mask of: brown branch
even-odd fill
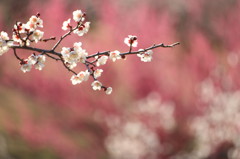
[[[17,49],[13,49],[15,57],[21,62],[23,62],[23,59],[22,59],[17,55],[16,50]]]
[[[77,26],[72,29],[71,27],[70,29],[67,33],[60,37],[60,38],[57,43],[53,46],[52,51],[54,51],[62,41],[64,39],[68,36],[72,34],[71,33],[75,30],[78,29],[79,25],[80,27],[82,23],[81,20],[80,20],[77,25]]]

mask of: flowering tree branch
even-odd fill
[[[90,22],[86,22],[85,19],[86,14],[79,10],[73,11],[73,19],[75,22],[76,26],[71,25],[71,18],[63,22],[62,29],[67,31],[55,44],[51,49],[42,49],[29,46],[34,42],[36,43],[41,42],[47,42],[51,40],[56,40],[56,37],[52,37],[43,39],[44,32],[37,29],[43,27],[43,22],[41,18],[39,13],[31,17],[27,23],[16,22],[14,26],[13,31],[12,39],[9,39],[8,34],[3,31],[0,34],[0,55],[6,53],[10,48],[13,49],[14,54],[16,58],[20,61],[21,69],[24,73],[30,71],[33,66],[38,70],[42,70],[45,66],[46,56],[57,61],[61,61],[63,65],[69,72],[73,73],[71,80],[73,85],[79,84],[89,79],[91,76],[93,80],[92,85],[93,90],[104,90],[107,94],[111,94],[113,88],[104,86],[98,79],[102,74],[103,70],[98,67],[107,63],[108,59],[112,60],[114,62],[117,60],[124,59],[128,55],[137,55],[144,62],[150,62],[152,59],[153,49],[160,48],[170,48],[180,44],[179,42],[174,43],[169,45],[162,44],[155,44],[147,48],[136,51],[132,51],[133,47],[137,47],[138,43],[136,36],[129,35],[128,37],[124,39],[124,43],[129,46],[129,52],[122,52],[122,53],[117,50],[113,51],[108,51],[98,52],[94,54],[90,55],[82,47],[82,42],[75,42],[72,47],[62,47],[61,52],[56,52],[55,50],[64,39],[72,34],[77,34],[78,36],[82,36],[88,32],[90,26]],[[33,51],[34,53],[25,59],[18,56],[17,51],[19,49]],[[86,66],[86,70],[81,72],[77,73],[73,70],[79,62]]]

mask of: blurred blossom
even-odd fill
[[[150,93],[146,98],[141,100],[137,103],[137,107],[134,110],[136,114],[148,116],[149,120],[150,123],[147,123],[155,127],[161,127],[167,131],[168,131],[172,130],[175,126],[174,107],[174,103],[172,102],[163,102],[160,97],[157,93],[153,92],[154,93]]]
[[[234,159],[240,158],[239,154],[240,142],[239,138],[240,126],[239,122],[240,118],[240,91],[236,90],[237,91],[223,91],[216,87],[210,79],[206,79],[202,84],[200,90],[201,94],[200,98],[204,101],[208,103],[209,107],[206,108],[205,113],[201,116],[194,118],[190,123],[190,127],[194,133],[196,140],[196,148],[192,153],[193,156],[200,159],[208,156],[215,151],[216,151],[219,145],[223,144],[227,142],[233,144],[229,158]]]
[[[155,132],[149,129],[142,123],[138,121],[129,121],[120,125],[116,125],[113,127],[111,127],[110,134],[107,138],[105,142],[106,147],[112,159],[143,159],[147,157],[147,158],[152,159],[156,159],[160,149],[160,144],[158,138],[158,137]]]

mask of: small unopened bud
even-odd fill
[[[38,12],[36,15],[36,17],[40,17],[40,13]]]

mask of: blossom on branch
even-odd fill
[[[83,81],[87,81],[89,78],[90,74],[87,69],[84,73],[84,71],[79,72],[77,75],[73,75],[71,78],[72,84],[74,85],[82,83]]]
[[[149,50],[145,52],[142,52],[139,54],[136,55],[141,58],[141,61],[146,62],[151,62],[152,58],[153,51],[151,50]]]
[[[103,65],[105,65],[108,59],[108,56],[101,56],[97,61],[96,65],[98,66]]]
[[[67,30],[71,28],[71,27],[70,23],[71,19],[67,19],[69,20],[63,22],[62,30],[63,28],[63,30]]]
[[[119,51],[117,50],[110,52],[110,54],[109,58],[114,62],[118,59],[122,59],[122,58]]]
[[[112,87],[108,87],[105,92],[108,96],[109,95],[112,93]]]
[[[61,36],[52,48],[53,49],[47,49],[37,48],[30,46],[34,41],[35,43],[42,42],[46,42],[50,40],[56,40],[56,37],[52,37],[45,39],[43,39],[44,32],[37,29],[40,27],[43,28],[43,21],[40,17],[39,13],[30,17],[28,23],[16,22],[13,27],[12,39],[9,39],[8,34],[2,31],[0,34],[0,56],[6,52],[12,47],[15,57],[20,61],[21,66],[21,70],[25,73],[30,71],[34,65],[35,69],[42,70],[45,65],[46,57],[56,60],[61,62],[66,69],[73,74],[70,79],[73,85],[79,84],[89,79],[89,77],[92,77],[93,81],[91,85],[93,90],[104,90],[107,95],[112,94],[112,87],[107,87],[97,80],[102,74],[103,70],[97,67],[106,64],[108,59],[114,62],[120,59],[126,59],[126,55],[136,55],[140,57],[142,62],[150,62],[152,59],[153,49],[160,47],[174,47],[180,43],[174,43],[170,45],[164,45],[163,43],[156,45],[137,51],[132,51],[133,47],[137,47],[138,43],[137,36],[129,35],[124,39],[124,43],[130,47],[129,51],[125,52],[121,52],[117,50],[113,51],[107,51],[99,52],[89,55],[87,51],[82,48],[82,42],[75,42],[72,47],[62,47],[60,52],[55,51],[60,45],[65,38],[73,33],[79,35],[77,36],[82,36],[88,32],[90,27],[90,22],[86,22],[85,19],[86,14],[79,10],[73,11],[73,20],[76,22],[74,26],[70,25],[71,20],[70,18],[66,21],[64,21],[61,29],[68,30],[65,34]],[[34,51],[35,52],[26,59],[19,57],[17,53],[17,49],[22,49],[30,51]],[[86,67],[86,71],[82,71],[77,73],[73,70],[77,65],[79,63]]]
[[[94,78],[96,79],[100,77],[103,71],[102,69],[98,69],[94,71]]]
[[[96,80],[92,83],[92,89],[95,90],[101,90],[102,86],[102,83]]]
[[[79,29],[77,29],[72,32],[78,35],[78,36],[82,36],[87,33],[90,27],[90,22],[86,22],[85,24],[81,24],[78,28]]]
[[[85,20],[81,18],[84,18],[84,14],[81,10],[77,10],[73,12],[73,18],[75,22],[79,22],[81,20]]]
[[[138,44],[137,37],[132,35],[128,35],[128,37],[124,39],[124,43],[126,44],[130,47],[137,47]]]
[[[3,31],[0,33],[0,55],[2,55],[8,51],[10,46],[12,46],[12,41],[9,41],[9,38],[7,33]]]
[[[36,43],[43,37],[44,32],[43,32],[39,30],[35,30],[33,33],[33,39],[34,39]]]

